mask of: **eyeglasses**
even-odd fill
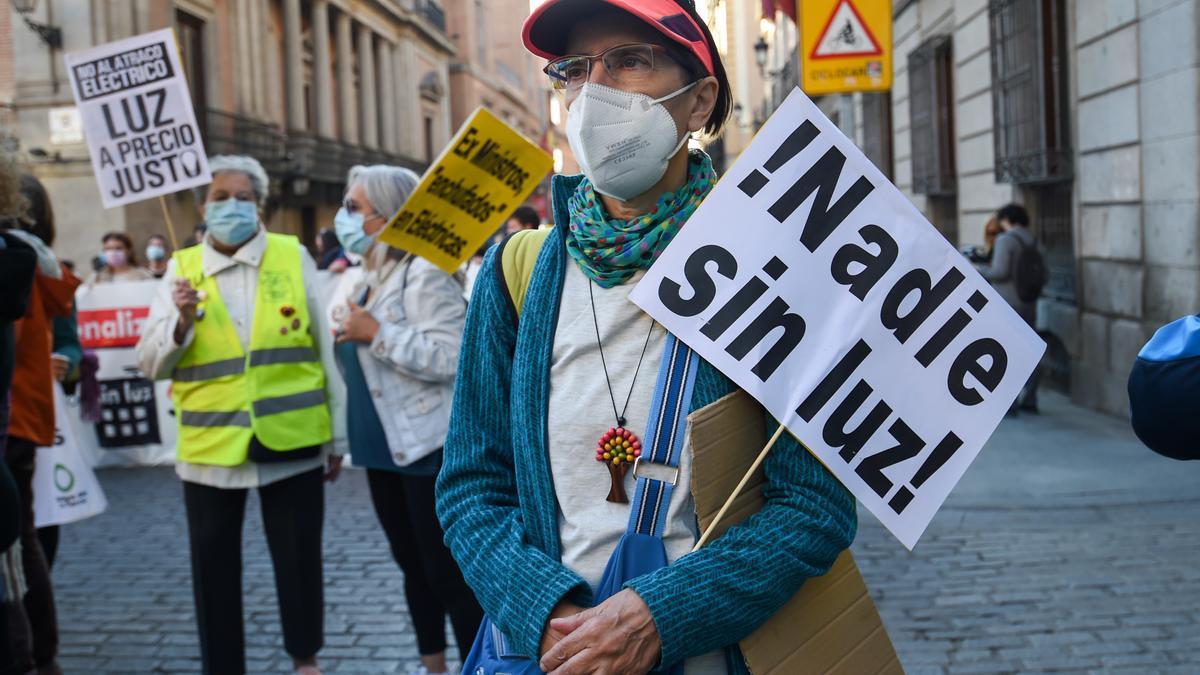
[[[346,212],[350,214],[362,213],[365,219],[369,220],[375,217],[380,217],[379,214],[373,211],[367,212],[352,199],[346,198],[342,205]]]
[[[597,60],[602,62],[607,73],[619,86],[634,87],[650,83],[654,72],[662,69],[667,63],[677,63],[663,46],[648,44],[626,44],[616,46],[594,55],[571,55],[554,60],[543,69],[555,90],[577,90],[589,81],[592,63]]]

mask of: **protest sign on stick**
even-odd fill
[[[205,152],[172,29],[163,29],[64,55],[104,207],[111,208],[211,183]]]
[[[418,187],[379,237],[384,242],[424,258],[450,274],[464,262],[499,228],[552,168],[553,160],[546,152],[511,128],[484,108],[479,108],[460,129],[451,143],[423,177]]]
[[[1043,341],[874,165],[800,91],[795,89],[630,295],[632,300],[765,406],[910,550],[1019,393],[1045,350]]]

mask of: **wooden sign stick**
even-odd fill
[[[172,250],[176,251],[180,250],[178,241],[172,219],[169,212],[165,197],[160,195],[158,199],[165,220],[168,228],[168,231],[172,246]]]
[[[694,547],[693,552],[698,550],[707,543],[728,510],[745,488],[751,478],[765,460],[773,446],[787,428],[781,423],[763,448],[754,462],[708,526]]]

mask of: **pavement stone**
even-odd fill
[[[1196,673],[1200,641],[1200,504],[1200,466],[1161,459],[1138,444],[1123,422],[1071,406],[1064,398],[1045,395],[1042,415],[1005,420],[911,554],[860,506],[860,529],[853,551],[906,671],[911,674],[1069,672]],[[66,673],[194,673],[199,671],[186,532],[178,481],[168,467],[100,471],[110,507],[104,515],[65,527],[54,576],[62,636],[61,661]],[[403,580],[375,518],[362,471],[348,470],[327,492],[325,539],[326,646],[320,660],[327,673],[402,673],[417,664],[417,647],[403,599]],[[272,572],[256,504],[248,507],[244,539],[248,672],[287,673],[290,664],[282,646]]]
[[[910,554],[860,505],[860,531],[852,549],[907,672],[1108,672],[1127,667],[1142,673],[1200,672],[1200,583],[1200,466],[1162,459],[1140,445],[1122,421],[1071,406],[1063,397],[1043,396],[1043,415],[1006,418]]]

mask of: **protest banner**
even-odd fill
[[[755,398],[825,464],[904,545],[911,549],[1020,391],[1040,359],[1046,345],[930,223],[819,110],[797,89],[787,99],[630,295],[632,300]]]
[[[105,209],[211,183],[208,164],[172,29],[164,29],[63,55]]]
[[[107,501],[90,463],[82,454],[70,417],[73,410],[60,388],[56,384],[54,394],[56,430],[54,445],[38,448],[32,482],[34,505],[35,526],[39,528],[76,522],[102,513],[107,508]]]
[[[139,371],[135,349],[160,281],[139,281],[88,285],[80,287],[76,294],[78,328],[82,347],[95,351],[99,359],[100,419],[94,423],[82,421],[77,406],[70,406],[69,422],[81,452],[95,466],[105,467],[166,464],[174,461],[177,430],[172,410],[169,381],[152,381]]]
[[[507,219],[525,200],[553,166],[553,159],[544,151],[481,106],[463,125],[451,143],[423,177],[418,187],[379,237],[384,242],[424,258],[449,273],[454,273]]]

